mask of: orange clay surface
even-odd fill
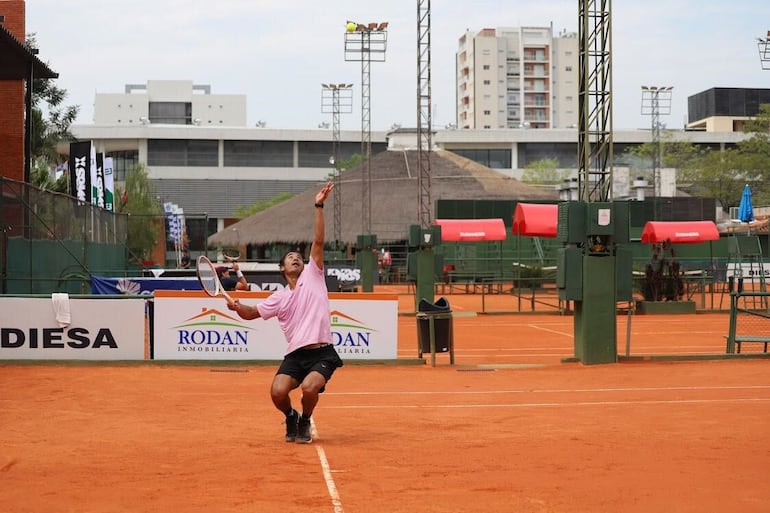
[[[553,314],[475,315],[474,297],[454,296],[455,366],[441,353],[432,365],[346,365],[335,374],[314,415],[315,442],[309,446],[283,442],[283,417],[272,407],[267,393],[276,365],[56,364],[23,364],[8,362],[0,365],[0,511],[7,513],[172,512],[189,513],[318,512],[377,513],[468,512],[757,513],[770,511],[770,446],[770,360],[737,358],[690,361],[645,361],[600,365],[561,362],[573,354],[572,317]],[[633,317],[631,328],[630,355],[724,354],[727,313]],[[413,361],[417,355],[416,320],[410,315],[399,316],[399,358]],[[626,354],[627,317],[618,315],[618,354]],[[401,296],[401,311],[413,310],[413,298]]]

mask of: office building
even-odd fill
[[[757,115],[762,104],[770,104],[770,89],[748,88],[720,88],[709,89],[688,97],[688,117],[689,121],[687,128],[691,130],[701,130],[709,132],[743,132],[746,126],[746,122]]]

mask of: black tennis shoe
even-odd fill
[[[293,410],[291,414],[286,417],[286,433],[285,438],[286,442],[295,442],[297,436],[298,428],[299,415],[297,411]]]
[[[305,418],[300,416],[297,426],[296,443],[308,444],[312,442],[311,429],[311,422],[310,418]]]

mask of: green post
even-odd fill
[[[363,292],[373,292],[374,277],[377,270],[376,235],[372,234],[362,234],[357,237],[357,246],[356,261],[361,273],[361,287]]]
[[[730,293],[730,312],[728,334],[726,346],[726,353],[731,354],[735,352],[735,340],[737,324],[737,311],[738,299],[740,294],[732,291]]]
[[[583,266],[582,300],[575,302],[574,333],[574,343],[575,357],[585,364],[615,363],[617,359],[617,339],[615,265],[615,256],[607,255],[596,256],[592,255],[583,255]]]
[[[421,298],[425,298],[432,303],[434,300],[434,279],[435,273],[434,264],[435,260],[434,256],[434,252],[432,248],[424,248],[417,251],[416,261],[417,267],[416,278],[415,311]]]
[[[377,256],[375,252],[370,249],[365,249],[357,254],[357,259],[359,267],[361,271],[361,286],[363,292],[373,292],[374,277],[377,270]]]

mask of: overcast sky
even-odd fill
[[[67,104],[81,105],[77,124],[92,124],[94,93],[123,93],[125,84],[143,84],[150,80],[187,80],[211,86],[212,94],[246,94],[249,126],[264,120],[270,128],[309,129],[331,120],[331,114],[321,113],[321,83],[354,83],[354,112],[341,115],[342,129],[361,129],[361,63],[344,61],[344,22],[389,22],[386,61],[371,63],[371,121],[373,130],[386,130],[396,123],[408,128],[417,126],[417,0],[154,0],[106,1],[80,0],[26,0],[26,33],[36,33],[40,58],[59,74],[58,86],[68,91]],[[612,1],[614,128],[646,128],[651,119],[641,114],[641,85],[674,86],[671,114],[660,119],[670,128],[681,128],[687,120],[687,97],[713,87],[741,87],[770,88],[770,71],[761,68],[756,39],[770,31],[770,0],[616,0]],[[455,120],[455,57],[459,38],[466,29],[552,25],[555,33],[564,30],[577,32],[579,0],[432,0],[431,5],[431,77],[434,126],[441,128]]]

